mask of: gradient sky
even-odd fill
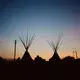
[[[80,26],[80,1],[78,0],[0,0],[0,43],[0,56],[4,57],[5,58],[13,58],[14,44],[14,40],[17,39],[17,57],[22,57],[23,54],[25,50],[23,46],[18,38],[18,36],[22,35],[25,37],[27,29],[27,28],[29,29],[29,33],[30,35],[35,33],[36,35],[36,37],[31,46],[29,50],[30,53],[33,59],[36,55],[39,55],[44,58],[48,60],[53,54],[53,52],[52,50],[46,41],[47,40],[52,40],[56,42],[57,37],[59,33],[63,33],[62,40],[63,42],[59,50],[58,51],[61,58],[66,57],[64,56],[71,55],[72,57],[72,51],[75,50],[78,52],[78,57],[80,57]]]

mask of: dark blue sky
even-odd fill
[[[37,15],[43,17],[43,16],[47,17],[45,16],[49,17],[50,15],[50,13],[53,18],[57,13],[58,14],[61,14],[57,16],[61,17],[59,16],[62,14],[64,16],[66,16],[66,14],[70,14],[70,16],[74,14],[72,13],[78,13],[80,12],[80,8],[79,4],[80,6],[80,1],[78,0],[0,0],[0,31],[2,34],[3,30],[4,30],[8,28],[9,24],[11,24],[10,20],[11,21],[13,17],[15,17],[18,19],[19,19],[19,18],[24,16],[25,17],[26,15],[30,18],[29,16],[35,16]],[[55,15],[53,15],[51,14],[55,14]],[[17,16],[19,17],[17,18],[16,16]]]

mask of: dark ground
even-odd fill
[[[49,62],[45,62],[47,61],[40,62],[40,61],[36,63],[34,62],[31,64],[27,63],[29,64],[25,63],[25,65],[23,62],[17,61],[6,61],[4,60],[0,61],[0,80],[80,80],[80,59],[76,59],[72,60],[64,60]]]

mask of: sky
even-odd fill
[[[29,36],[34,34],[35,32],[35,39],[29,49],[30,55],[31,55],[33,59],[38,55],[47,60],[52,56],[54,52],[52,50],[47,42],[47,40],[55,41],[55,44],[59,33],[63,33],[62,40],[62,44],[59,49],[58,52],[58,53],[60,56],[62,58],[69,55],[72,56],[74,55],[72,53],[75,49],[78,53],[78,57],[80,57],[80,26],[80,1],[78,0],[0,0],[0,56],[4,58],[13,58],[14,52],[14,41],[16,38],[17,42],[17,57],[22,57],[25,51],[25,50],[18,37],[19,36],[23,35],[25,39],[27,31],[27,27],[28,28],[29,34]]]

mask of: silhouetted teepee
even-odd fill
[[[58,38],[58,40],[56,44],[55,45],[53,41],[49,42],[48,42],[50,46],[54,52],[53,56],[49,59],[49,61],[58,60],[60,60],[60,58],[57,51],[58,51],[59,48],[61,44],[60,42],[61,40],[61,35],[59,35]]]
[[[22,58],[22,61],[29,62],[27,63],[32,62],[32,59],[28,51],[29,47],[31,46],[33,39],[34,41],[34,36],[33,34],[30,38],[28,35],[28,30],[27,33],[26,41],[23,40],[25,39],[22,39],[19,35],[19,38],[21,41],[26,51],[25,52]]]

